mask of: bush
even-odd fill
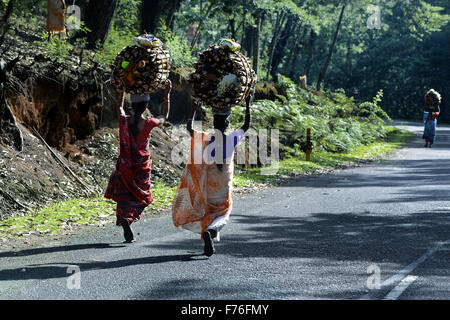
[[[252,105],[252,123],[254,127],[262,129],[276,128],[280,130],[280,141],[282,145],[289,146],[286,150],[293,152],[292,146],[304,144],[306,137],[306,129],[311,128],[314,147],[316,151],[335,152],[346,152],[359,145],[365,145],[386,137],[386,131],[384,127],[384,119],[389,118],[378,105],[381,100],[382,92],[370,102],[359,105],[355,104],[352,98],[348,98],[341,90],[318,97],[304,90],[300,90],[294,82],[288,78],[279,75],[277,88],[279,93],[284,96],[274,101],[268,100],[257,100]],[[237,126],[242,123],[244,108],[234,108],[231,122]]]
[[[192,54],[191,48],[188,44],[187,39],[183,39],[176,35],[168,28],[161,22],[161,26],[158,30],[157,35],[165,44],[166,48],[170,51],[171,57],[171,68],[176,69],[182,67],[192,67],[195,59]]]
[[[119,2],[116,12],[109,31],[108,36],[102,48],[101,48],[96,51],[95,60],[106,65],[111,65],[117,55],[123,48],[134,44],[132,39],[140,34],[139,26],[140,6],[140,1],[136,0],[125,0]]]

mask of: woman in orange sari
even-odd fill
[[[244,126],[228,135],[224,134],[228,127],[231,109],[221,110],[213,110],[215,133],[196,131],[193,127],[197,106],[195,103],[192,119],[188,121],[187,128],[191,135],[191,146],[189,158],[184,174],[181,179],[174,201],[172,211],[173,222],[176,227],[180,227],[200,234],[204,242],[204,252],[206,256],[212,256],[215,251],[213,240],[220,241],[219,231],[227,224],[232,208],[232,185],[234,169],[233,161],[235,148],[250,126],[250,96],[247,100]]]
[[[134,241],[134,236],[131,228],[131,224],[139,220],[145,208],[153,202],[150,179],[151,175],[151,156],[149,147],[150,135],[152,129],[165,122],[169,113],[170,105],[170,93],[172,86],[169,79],[167,85],[165,92],[163,115],[155,118],[144,118],[143,113],[147,108],[150,101],[150,95],[131,95],[133,114],[132,116],[127,116],[123,108],[124,94],[122,93],[119,106],[120,113],[119,122],[120,152],[116,167],[112,173],[104,196],[117,202],[116,213],[116,226],[123,226],[125,242],[130,243]]]

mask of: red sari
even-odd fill
[[[130,135],[129,124],[130,117],[121,115],[119,119],[120,153],[116,166],[110,177],[107,189],[104,196],[117,202],[116,214],[117,218],[116,224],[120,226],[120,220],[124,218],[129,220],[131,223],[139,220],[145,208],[153,202],[150,179],[151,173],[151,156],[149,147],[150,133],[153,128],[159,125],[159,121],[155,118],[147,119],[144,127],[135,138],[131,133]]]

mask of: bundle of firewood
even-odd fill
[[[439,112],[439,106],[441,102],[441,96],[436,90],[432,89],[431,89],[426,93],[425,98],[425,108],[429,110],[433,110],[435,112]]]
[[[204,104],[208,107],[223,108],[229,108],[239,104],[248,97],[256,82],[257,78],[255,71],[252,69],[248,60],[242,53],[232,50],[226,46],[212,45],[200,54],[198,60],[194,65],[196,71],[191,75],[193,86],[193,99]]]
[[[165,88],[166,82],[169,76],[170,68],[170,52],[160,47],[150,47],[128,46],[118,54],[112,67],[113,70],[111,82],[119,92],[124,91],[131,94],[143,94],[152,93]]]

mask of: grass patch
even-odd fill
[[[169,186],[160,180],[156,180],[156,182],[152,184],[152,194],[155,201],[148,207],[146,211],[157,210],[161,210],[171,206],[178,186]]]
[[[100,226],[111,223],[115,218],[115,214],[116,202],[102,197],[73,199],[56,203],[45,208],[33,211],[25,216],[19,216],[13,217],[0,221],[0,239],[17,238],[23,238],[29,235],[55,235],[65,231],[69,231],[75,227],[86,225],[93,225]],[[152,186],[152,190],[155,200],[150,206],[146,208],[146,212],[150,212],[153,210],[159,211],[164,209],[171,205],[176,191],[176,187],[167,185],[160,180],[156,180]]]
[[[104,198],[98,197],[95,198],[73,199],[57,203],[45,208],[33,212],[25,216],[13,217],[0,221],[0,238],[8,238],[12,236],[21,236],[33,234],[56,234],[63,230],[70,229],[74,226],[88,225],[97,223],[103,219],[107,218],[114,210],[114,202]]]

